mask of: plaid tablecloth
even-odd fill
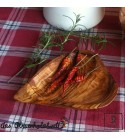
[[[7,81],[16,73],[23,67],[27,60],[31,55],[38,41],[39,35],[43,32],[53,30],[53,27],[48,24],[43,17],[42,8],[0,8],[0,131],[65,131],[63,132],[75,131],[79,132],[84,131],[125,131],[125,71],[125,41],[121,38],[123,38],[122,32],[119,21],[118,14],[119,8],[106,8],[105,18],[95,27],[90,30],[89,29],[90,33],[98,33],[96,32],[105,33],[108,40],[112,41],[116,45],[113,48],[112,45],[108,44],[107,49],[103,50],[100,56],[102,60],[110,72],[113,76],[118,85],[118,93],[115,99],[111,104],[104,108],[95,110],[87,110],[81,111],[81,110],[58,108],[45,106],[18,102],[13,99],[14,95],[23,84],[25,84],[28,79],[32,77],[35,72],[39,69],[39,67],[30,69],[24,71],[23,75],[15,78],[9,83]],[[47,50],[43,52],[42,57],[53,58],[62,53],[58,50]],[[71,51],[74,46],[70,45],[64,49],[65,52]],[[64,120],[67,122],[66,127],[62,128],[61,125]],[[51,127],[46,128],[47,125]]]

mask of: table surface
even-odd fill
[[[111,44],[108,44],[106,49],[101,52],[100,56],[105,65],[109,71],[113,76],[118,85],[118,93],[116,97],[112,103],[106,107],[101,109],[93,110],[83,110],[67,109],[55,107],[47,107],[49,106],[22,103],[14,100],[13,97],[14,95],[23,84],[25,84],[28,79],[32,77],[39,67],[34,68],[25,70],[22,76],[15,77],[10,83],[6,82],[16,73],[23,67],[27,60],[31,55],[38,41],[39,37],[42,32],[48,31],[52,31],[53,27],[48,24],[45,20],[42,13],[42,8],[0,8],[0,131],[64,131],[68,132],[81,131],[85,131],[89,132],[94,131],[125,131],[125,71],[125,41],[121,38],[123,38],[122,32],[118,16],[119,12],[119,8],[106,8],[105,18],[95,27],[89,30],[90,33],[98,33],[96,32],[105,33],[108,40],[112,41],[116,45],[113,48]],[[51,59],[55,57],[62,53],[57,49],[47,50],[41,55]],[[65,119],[67,123],[65,128],[57,127],[53,127],[56,126]],[[74,46],[70,45],[67,47],[65,47],[63,51],[68,52],[72,50]],[[54,126],[50,128],[46,128],[47,123]]]

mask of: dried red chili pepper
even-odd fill
[[[76,49],[74,49],[68,56],[64,58],[61,64],[61,66],[55,74],[52,79],[54,80],[58,78],[60,75],[61,77],[61,75],[64,71],[68,70],[73,62],[74,59],[76,55],[76,52],[72,52]]]
[[[72,80],[78,69],[78,67],[76,66],[74,67],[73,67],[71,71],[69,73],[67,78],[64,83],[63,88],[63,93],[64,93],[70,84]]]
[[[60,82],[65,78],[62,74],[62,76],[55,80],[48,88],[46,92],[46,94],[52,93],[55,89],[56,91],[56,88],[59,86]]]

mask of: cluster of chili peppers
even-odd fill
[[[50,85],[47,90],[47,94],[51,93],[56,90],[56,88],[60,85],[58,84],[63,84],[63,94],[61,95],[65,95],[64,94],[67,89],[71,84],[71,83],[76,82],[74,83],[79,82],[80,82],[84,80],[85,78],[89,76],[89,74],[90,74],[98,68],[100,67],[98,67],[91,71],[86,74],[80,74],[79,75],[78,70],[82,68],[90,61],[96,56],[99,54],[97,54],[93,55],[90,59],[87,60],[84,64],[79,66],[79,64],[88,56],[86,55],[82,58],[81,54],[77,51],[73,51],[76,49],[74,49],[69,55],[64,58],[59,68],[55,74],[52,79],[54,79],[51,81],[53,81]],[[74,66],[73,64],[75,60],[76,57],[76,63]],[[67,72],[68,70],[68,74]]]

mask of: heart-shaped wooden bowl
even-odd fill
[[[62,107],[78,109],[84,110],[85,109],[95,109],[104,107],[111,103],[114,99],[117,94],[117,89],[118,89],[117,85],[112,76],[108,71],[107,68],[106,68],[98,55],[95,57],[82,68],[77,72],[79,73],[87,73],[91,71],[97,67],[100,67],[94,71],[86,78],[82,81],[77,83],[72,82],[62,97],[63,89],[63,82],[62,84],[58,83],[55,91],[51,93],[47,94],[46,93],[46,87],[52,82],[52,78],[53,76],[57,71],[62,61],[65,57],[65,55],[61,55],[43,66],[33,77],[30,81],[23,86],[16,94],[13,99],[15,99],[22,102],[39,104],[44,105],[46,105],[58,107]],[[91,58],[95,53],[87,50],[83,50],[85,51],[80,51],[80,53],[83,57],[86,55],[88,56],[80,63],[79,67],[81,66]]]

